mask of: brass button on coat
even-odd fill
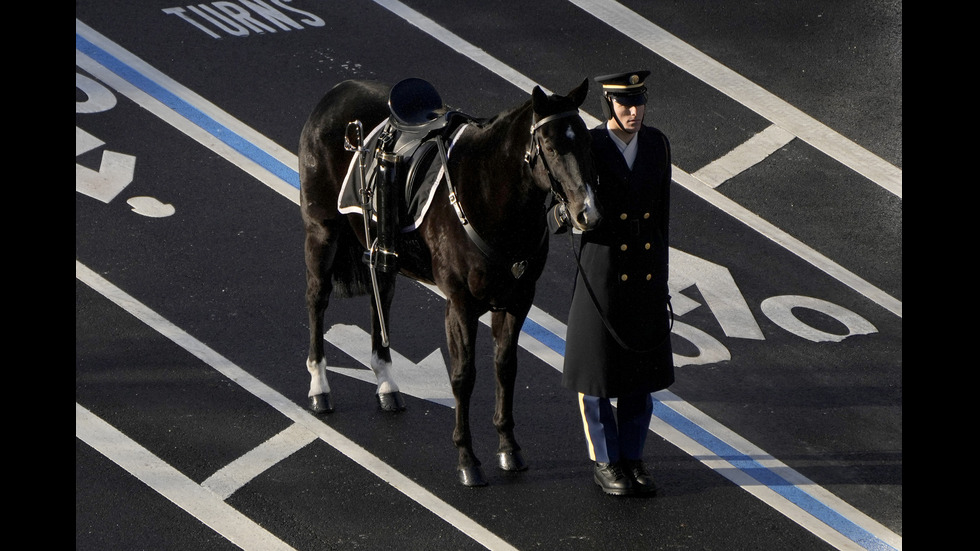
[[[628,248],[627,244],[622,244],[620,247],[621,251],[626,251]]]
[[[620,219],[622,220],[626,220],[628,217],[629,216],[625,213],[623,213],[620,215]]]
[[[628,278],[628,275],[626,274],[622,274],[621,276],[621,280],[625,282]]]

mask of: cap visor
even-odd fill
[[[638,94],[628,95],[611,95],[612,99],[623,106],[634,106],[646,104],[646,96],[643,92]]]

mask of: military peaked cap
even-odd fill
[[[637,105],[642,105],[646,103],[646,91],[645,80],[651,71],[637,71],[595,77],[595,81],[601,85],[604,95],[622,105],[630,106]]]

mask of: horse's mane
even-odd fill
[[[529,99],[518,106],[508,109],[486,118],[475,118],[472,123],[478,128],[483,129],[487,129],[497,124],[503,120],[512,120],[517,118],[523,114],[523,112],[531,108],[531,100]]]
[[[507,151],[524,156],[525,142],[529,127],[515,125],[514,122],[531,112],[533,102],[529,99],[519,105],[498,113],[488,118],[476,119],[471,122],[476,131],[469,133],[463,137],[467,144],[467,149],[487,159],[495,158],[499,160],[499,153]]]

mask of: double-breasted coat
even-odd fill
[[[603,218],[595,228],[582,234],[579,252],[581,269],[577,275],[568,317],[563,379],[564,386],[590,396],[611,397],[657,391],[667,387],[674,381],[674,368],[669,335],[670,315],[668,308],[668,236],[671,166],[669,141],[661,131],[645,125],[636,135],[638,151],[631,171],[618,148],[603,125],[591,130],[598,180],[595,191],[598,208]],[[565,231],[552,209],[548,216],[551,230],[557,233]]]

